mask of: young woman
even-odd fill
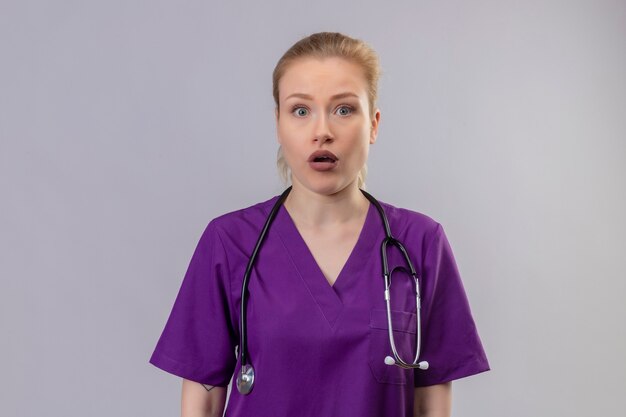
[[[201,236],[167,322],[149,363],[183,378],[182,416],[222,416],[226,404],[225,416],[405,417],[416,416],[451,416],[451,381],[490,369],[477,332],[450,245],[440,224],[425,214],[375,200],[363,190],[369,146],[376,141],[381,113],[376,106],[379,67],[377,55],[366,43],[339,33],[322,32],[311,35],[294,44],[277,63],[273,76],[279,169],[284,179],[292,184],[282,195],[212,219]],[[384,211],[392,236],[403,244],[418,279],[422,309],[418,309],[415,281],[400,247],[390,243],[386,250],[388,268],[393,277],[389,293],[390,308],[386,303],[381,244],[388,233],[380,210]],[[420,336],[420,367],[402,367],[399,358],[412,365]],[[396,357],[390,342],[388,317],[391,321]],[[225,405],[226,388],[232,379],[234,387]],[[247,330],[242,341],[242,320]],[[247,269],[254,251],[254,263]]]

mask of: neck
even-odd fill
[[[356,180],[345,188],[333,194],[321,194],[306,188],[297,182],[293,182],[292,189],[283,204],[292,218],[297,219],[299,223],[309,228],[319,228],[335,227],[340,224],[345,224],[362,218],[367,212],[370,202],[359,189]]]

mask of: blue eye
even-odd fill
[[[352,113],[354,109],[349,106],[347,106],[343,105],[345,106],[340,106],[338,109],[340,115],[342,116],[346,116]]]
[[[292,113],[294,113],[295,111],[296,116],[301,117],[305,116],[308,114],[308,110],[305,107],[299,106],[292,108]]]

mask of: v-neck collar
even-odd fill
[[[295,268],[331,327],[333,327],[343,307],[341,296],[342,292],[351,287],[358,284],[358,277],[364,264],[363,260],[364,256],[371,256],[374,243],[375,231],[374,219],[376,209],[370,201],[365,220],[356,243],[332,286],[328,281],[320,268],[286,208],[281,204],[274,220],[275,226],[279,233],[286,251],[289,255]]]

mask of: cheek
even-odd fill
[[[282,123],[278,127],[277,131],[278,133],[278,140],[280,144],[282,149],[282,153],[288,165],[293,169],[294,160],[295,161],[299,159],[297,155],[299,152],[298,143],[300,142],[298,139],[298,133],[297,129],[294,129],[286,124]]]
[[[348,130],[345,131],[346,135],[349,139],[350,146],[354,149],[356,154],[364,153],[366,157],[367,154],[370,136],[370,132],[368,127],[361,124],[358,125],[353,126]]]
[[[357,153],[358,157],[358,162],[359,168],[367,161],[369,148],[366,144],[365,146],[361,147]]]
[[[359,171],[366,162],[367,161],[369,148],[367,146],[363,141],[359,140],[359,141],[354,143],[348,148],[344,151],[344,155],[348,155],[346,159],[344,159],[345,168],[350,172],[355,171]]]
[[[303,130],[301,125],[299,125],[292,120],[283,119],[278,123],[277,130],[280,140],[286,144],[289,144],[289,142],[296,142],[297,138],[301,136]]]
[[[277,127],[276,129],[279,143],[283,144],[285,141],[285,130],[284,123],[285,122],[281,121],[277,123]]]
[[[353,161],[356,166],[357,164],[359,169],[360,169],[367,160],[369,152],[369,130],[360,128],[358,132],[354,135],[352,143],[351,143],[353,151]]]
[[[353,119],[349,124],[347,124],[341,128],[347,136],[348,135],[354,141],[369,141],[370,128],[368,124],[364,121],[362,117]]]
[[[293,133],[285,124],[281,122],[278,127],[277,130],[278,141],[280,144],[285,154],[289,153],[292,146],[293,140]]]

